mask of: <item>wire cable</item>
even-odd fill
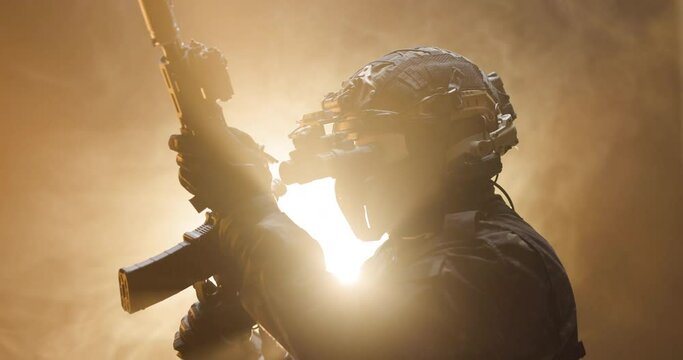
[[[512,210],[514,211],[515,209],[514,205],[511,199],[511,198],[507,192],[502,186],[497,183],[498,175],[500,174],[497,174],[495,178],[496,179],[491,180],[492,184],[499,190],[503,193]]]

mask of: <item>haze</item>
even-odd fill
[[[253,135],[269,152],[283,160],[291,148],[286,135],[303,113],[318,110],[321,97],[365,63],[392,50],[419,45],[441,46],[463,54],[486,70],[501,73],[518,114],[519,149],[506,155],[501,182],[513,197],[520,213],[554,244],[568,271],[577,296],[580,330],[591,359],[673,359],[682,352],[678,296],[682,296],[680,223],[683,218],[680,48],[680,8],[675,1],[450,0],[242,1],[175,1],[183,35],[220,48],[228,58],[236,96],[225,107],[229,122]],[[188,291],[131,317],[120,309],[116,270],[178,243],[181,233],[200,223],[177,180],[173,154],[166,147],[166,139],[179,128],[157,68],[158,51],[151,47],[136,1],[104,0],[37,1],[2,1],[0,75],[0,236],[0,357],[10,359],[141,359],[173,357],[171,342],[179,320],[195,297]],[[309,189],[292,189],[285,201],[295,219],[323,242],[329,258],[357,264],[372,251],[352,239],[334,205],[330,182],[322,182]]]

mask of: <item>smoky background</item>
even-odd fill
[[[571,277],[577,298],[580,332],[591,359],[676,359],[682,353],[680,297],[682,293],[680,224],[683,219],[683,134],[681,130],[681,4],[675,1],[449,0],[346,0],[194,1],[176,0],[176,11],[184,36],[220,48],[228,58],[236,94],[225,108],[229,123],[250,133],[280,160],[291,148],[286,136],[302,113],[317,110],[322,96],[365,63],[394,49],[422,45],[440,46],[463,54],[486,70],[500,73],[518,114],[519,148],[505,156],[501,182],[513,196],[519,212],[554,244]],[[194,300],[190,290],[131,317],[120,309],[116,270],[179,242],[181,233],[201,222],[178,183],[173,155],[166,147],[167,136],[179,128],[157,68],[158,51],[151,47],[136,0],[9,1],[3,0],[0,12],[0,245],[0,357],[7,359],[128,359],[173,358],[171,340],[179,319]],[[289,201],[306,201],[306,191],[297,189]]]

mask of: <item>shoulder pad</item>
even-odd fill
[[[466,241],[474,239],[476,235],[478,221],[481,217],[481,211],[465,211],[462,212],[447,214],[444,220],[443,239],[445,240]]]

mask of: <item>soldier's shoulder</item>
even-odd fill
[[[436,278],[446,276],[482,278],[485,274],[504,274],[521,267],[541,270],[542,254],[546,252],[552,253],[552,249],[541,235],[513,211],[503,204],[492,209],[459,212],[446,215],[441,231],[429,237],[407,241],[387,241],[369,262],[366,270],[377,271],[383,273],[387,270],[398,276],[400,280]]]
[[[450,214],[446,216],[443,230],[434,241],[432,250],[428,257],[442,260],[441,273],[458,277],[484,278],[488,274],[494,277],[498,275],[530,270],[542,275],[544,253],[554,254],[552,249],[545,239],[518,215],[506,206],[505,209],[493,209],[496,211],[472,211]]]

